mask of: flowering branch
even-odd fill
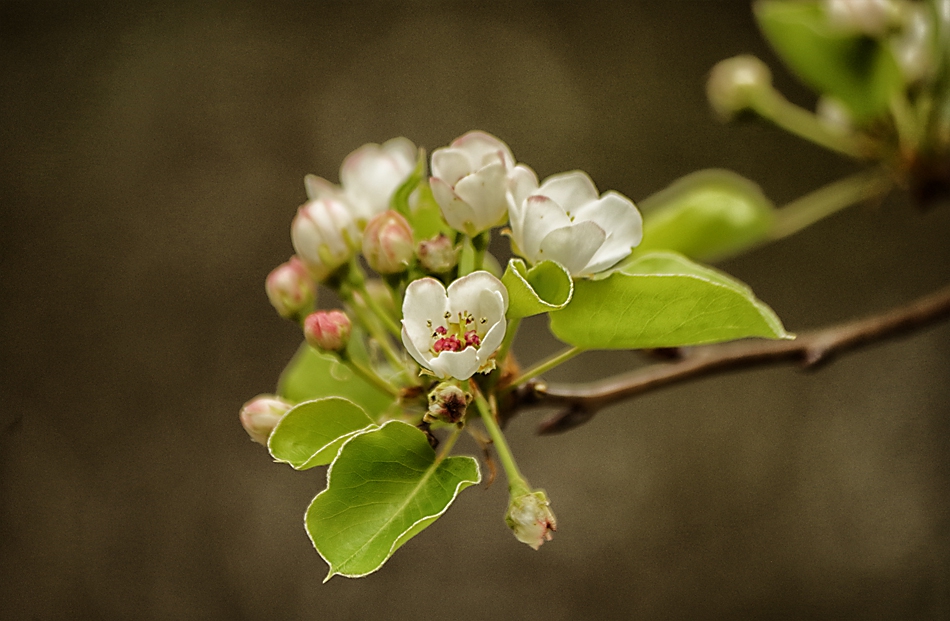
[[[675,361],[653,365],[598,382],[573,385],[547,385],[541,381],[528,382],[514,391],[502,414],[504,420],[511,418],[519,409],[558,406],[567,408],[541,423],[539,434],[550,434],[563,432],[588,422],[599,410],[615,403],[658,388],[735,369],[781,362],[798,362],[804,369],[813,369],[830,360],[837,354],[882,340],[911,332],[950,317],[950,285],[907,304],[876,315],[801,334],[793,341],[747,340],[675,350]]]

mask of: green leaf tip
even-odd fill
[[[507,316],[510,320],[562,309],[567,305],[573,294],[574,287],[572,278],[564,267],[553,261],[541,261],[529,269],[521,258],[511,258],[501,280],[509,293],[509,305]]]
[[[773,311],[754,296],[748,286],[720,272],[693,262],[681,255],[670,252],[655,252],[641,256],[604,280],[583,280],[576,282],[573,300],[565,309],[551,314],[550,329],[561,341],[587,349],[633,349],[687,346],[754,337],[781,339],[792,338]]]
[[[290,464],[294,469],[301,470],[331,463],[343,443],[355,433],[376,427],[375,421],[358,405],[343,397],[328,397],[300,403],[287,412],[276,426],[268,441],[268,449],[276,461]]]
[[[643,240],[627,263],[650,251],[665,250],[679,252],[697,260],[711,260],[735,254],[764,240],[772,228],[775,217],[774,206],[755,183],[731,171],[722,169],[708,169],[695,172],[678,179],[666,188],[641,201],[639,205],[644,215],[644,229]]]
[[[479,466],[474,457],[452,456],[439,460],[423,432],[410,424],[392,420],[381,427],[354,434],[344,442],[327,474],[327,487],[314,498],[306,512],[305,525],[314,547],[331,568],[324,582],[335,575],[361,577],[377,571],[398,548],[433,522],[446,511],[460,491],[481,481]]]

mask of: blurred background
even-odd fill
[[[784,367],[742,372],[656,392],[604,412],[583,428],[549,438],[533,433],[543,413],[525,413],[509,425],[509,438],[526,476],[551,496],[560,531],[537,553],[516,541],[503,523],[505,483],[465,491],[448,513],[367,579],[321,582],[327,570],[303,530],[303,510],[324,484],[324,469],[295,473],[249,441],[237,418],[242,402],[270,390],[301,337],[296,327],[278,318],[263,293],[264,276],[292,253],[288,228],[310,172],[335,180],[342,157],[362,144],[404,135],[431,151],[474,127],[495,133],[542,176],[581,167],[599,184],[640,200],[696,168],[727,167],[758,182],[778,205],[854,170],[848,162],[764,125],[722,126],[707,109],[703,89],[714,62],[737,53],[757,53],[773,67],[778,85],[793,101],[811,107],[815,97],[795,83],[759,38],[746,2],[204,2],[71,3],[0,1],[0,317],[0,609],[5,619],[827,619],[949,619],[950,611],[950,324],[849,355],[812,374]],[[950,281],[949,211],[921,213],[897,193],[881,204],[855,207],[797,236],[720,265],[752,286],[793,331],[883,310]],[[639,364],[637,355],[589,353],[548,375],[551,381],[580,381]],[[529,322],[515,347],[527,364],[560,348],[540,322]]]

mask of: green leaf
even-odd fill
[[[891,97],[903,87],[900,71],[889,49],[872,38],[840,32],[831,25],[821,2],[797,0],[761,0],[754,5],[755,16],[764,35],[790,68],[808,85],[843,102],[858,121],[864,121],[883,113],[888,109]]]
[[[426,158],[425,149],[419,148],[416,166],[404,182],[396,189],[391,200],[391,207],[404,216],[411,225],[416,242],[427,240],[441,233],[454,238],[454,231],[442,218],[441,210],[433,196],[429,184],[425,179],[426,173]],[[414,204],[410,205],[410,197],[416,192]]]
[[[378,429],[353,435],[343,446],[328,472],[328,487],[315,497],[306,513],[306,527],[314,546],[331,568],[326,580],[337,574],[349,577],[361,577],[378,570],[398,548],[444,513],[460,491],[471,485],[479,483],[481,478],[477,462],[473,457],[455,456],[438,461],[423,432],[409,424],[399,421],[390,421]]]
[[[419,186],[416,201],[410,210],[410,214],[407,219],[412,227],[415,241],[418,242],[430,239],[441,233],[453,240],[455,239],[455,231],[443,219],[441,209],[432,194],[431,188],[427,182],[422,182]]]
[[[337,396],[346,398],[361,406],[372,416],[377,416],[387,409],[393,402],[392,397],[356,375],[333,355],[316,351],[304,342],[282,373],[278,382],[277,393],[280,397],[295,403],[326,397]],[[351,339],[351,350],[358,348],[358,340],[355,335]],[[359,352],[350,351],[354,358],[361,359]]]
[[[518,258],[510,259],[502,280],[509,293],[509,305],[507,318],[514,319],[562,309],[570,300],[573,292],[573,282],[569,273],[564,267],[553,261],[543,261],[528,269],[524,261]]]
[[[294,468],[300,470],[331,463],[345,440],[355,433],[375,426],[375,422],[362,408],[351,401],[337,396],[299,403],[285,414],[272,432],[267,445],[275,460],[289,464]]]
[[[687,175],[675,181],[669,186],[638,203],[644,217],[644,229],[643,240],[627,263],[647,252],[658,250],[667,250],[679,252],[695,259],[711,260],[734,254],[763,240],[771,229],[774,219],[774,206],[764,195],[758,185],[731,171],[719,169],[709,169]]]
[[[641,257],[603,280],[580,280],[576,282],[573,299],[565,309],[551,314],[551,330],[561,341],[587,349],[630,349],[683,346],[725,341],[747,337],[792,338],[771,309],[756,298],[746,285],[710,268],[694,263],[676,253],[656,252]]]

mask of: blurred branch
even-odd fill
[[[623,400],[666,386],[735,369],[761,366],[782,362],[798,362],[803,368],[811,369],[829,361],[836,355],[862,346],[910,332],[950,317],[950,285],[912,302],[880,314],[803,333],[792,341],[747,340],[672,350],[676,356],[672,362],[656,364],[597,382],[573,385],[546,385],[543,381],[534,380],[519,387],[512,392],[502,414],[503,419],[508,420],[521,409],[545,407],[565,407],[562,411],[541,423],[538,433],[547,434],[563,432],[588,422],[601,409]]]

